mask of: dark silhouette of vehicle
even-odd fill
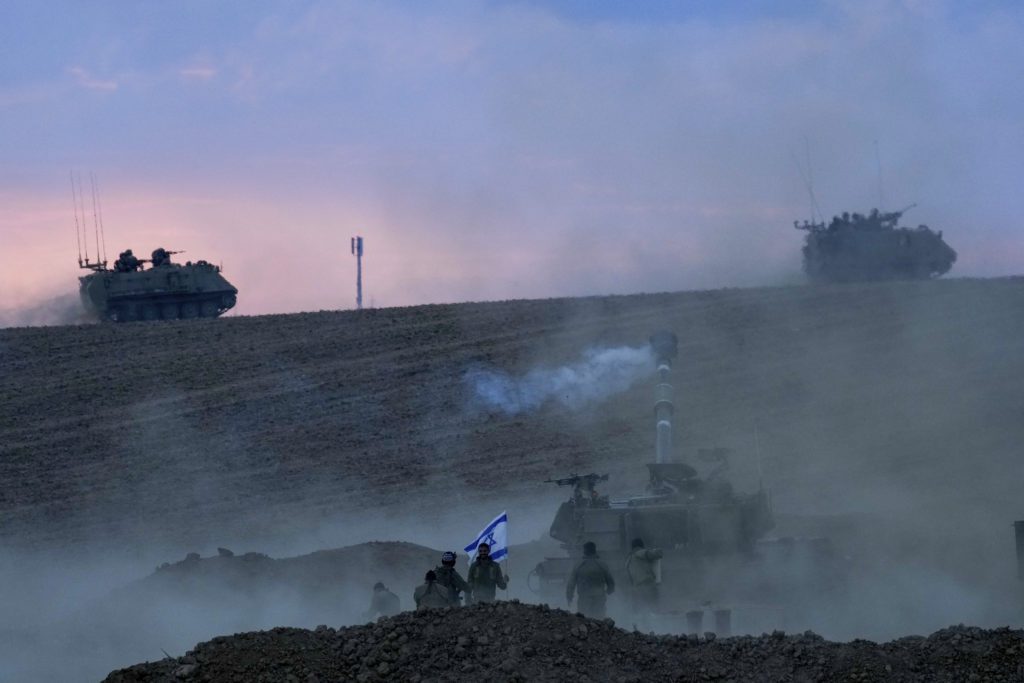
[[[80,278],[80,297],[85,308],[101,320],[120,322],[143,320],[167,320],[217,317],[236,305],[238,290],[224,278],[219,267],[202,260],[181,265],[172,262],[171,255],[178,253],[159,248],[153,251],[152,259],[137,259],[130,250],[121,253],[111,269],[106,268],[106,262],[81,265],[94,272]]]
[[[916,228],[898,227],[901,216],[911,207],[898,211],[884,213],[875,208],[868,215],[844,213],[828,222],[794,222],[794,227],[807,232],[802,252],[804,272],[813,283],[927,279],[940,276],[948,272],[956,260],[957,254],[943,239],[942,233],[933,231],[923,224]]]

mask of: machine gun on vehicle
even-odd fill
[[[608,480],[609,474],[599,475],[593,472],[585,475],[573,475],[564,478],[544,480],[544,483],[554,483],[559,486],[568,486],[581,487],[590,490],[599,482]]]
[[[556,479],[547,479],[543,483],[553,483],[559,486],[573,486],[573,492],[571,498],[563,504],[563,508],[570,510],[575,510],[588,507],[594,508],[601,507],[609,507],[609,496],[601,496],[596,489],[596,484],[610,479],[608,474],[601,475],[593,473],[582,475],[572,475],[568,477]],[[559,524],[557,519],[552,528]]]

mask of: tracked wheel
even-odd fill
[[[217,317],[219,310],[217,303],[214,301],[203,301],[200,306],[200,317],[209,318]]]
[[[146,321],[154,321],[160,319],[160,315],[159,310],[156,305],[151,304],[142,305],[141,313],[142,319]]]
[[[175,303],[164,303],[161,308],[162,318],[165,320],[176,320],[179,316],[179,306]]]
[[[199,316],[199,307],[197,303],[193,302],[186,302],[181,304],[180,311],[180,315],[182,319],[193,319]]]

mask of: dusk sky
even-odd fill
[[[805,175],[809,165],[819,206],[825,214],[916,205],[903,222],[939,229],[960,255],[950,277],[1020,274],[1024,260],[1024,6],[1017,2],[842,1],[832,2],[598,2],[594,0],[463,0],[448,2],[170,2],[5,2],[0,12],[0,310],[26,306],[77,290],[76,244],[69,171],[98,178],[110,260],[126,247],[146,255],[158,245],[221,264],[241,293],[233,315],[354,307],[355,269],[348,238],[365,236],[365,301],[375,306],[799,283],[801,234],[791,224],[810,215]]]

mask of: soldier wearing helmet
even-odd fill
[[[446,551],[442,554],[441,561],[441,565],[434,569],[437,579],[437,583],[448,588],[449,594],[449,602],[451,606],[459,606],[461,603],[461,594],[469,595],[469,587],[467,583],[460,575],[455,567],[456,563],[456,553],[452,551]]]
[[[118,259],[115,261],[114,266],[115,271],[120,272],[134,272],[140,269],[141,263],[137,257],[133,253],[131,249],[128,249],[120,254]]]

